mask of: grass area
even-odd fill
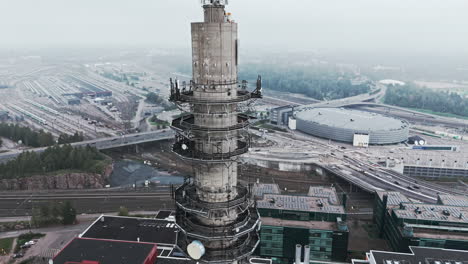
[[[468,117],[464,116],[456,115],[457,114],[447,113],[437,112],[425,109],[413,108],[406,108],[411,110],[419,112],[424,113],[441,116],[444,117],[456,118],[461,119],[468,120]]]
[[[15,238],[2,238],[4,239],[0,239],[0,256],[8,255],[11,251],[12,245]]]
[[[19,236],[18,239],[15,249],[15,253],[19,252],[21,246],[25,244],[27,242],[34,239],[38,239],[44,237],[45,235],[46,234],[39,233],[35,233],[29,232],[31,233],[26,233]]]

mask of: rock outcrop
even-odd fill
[[[73,173],[54,175],[35,175],[30,177],[13,179],[0,179],[0,190],[37,190],[60,189],[87,189],[104,188],[107,183],[108,185],[108,180],[113,170],[113,165],[111,164],[105,168],[104,172],[100,174],[90,173]]]

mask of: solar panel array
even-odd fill
[[[409,203],[410,201],[407,197],[402,194],[398,192],[387,192],[382,194],[388,194],[387,206],[388,205],[398,205],[401,203]]]
[[[443,205],[457,206],[461,206],[468,207],[468,197],[459,195],[460,196],[450,195],[439,195],[439,197]]]
[[[429,264],[468,264],[468,261],[458,261],[450,260],[438,259],[434,259],[430,258],[432,259],[426,259],[426,263]]]
[[[264,195],[265,194],[280,194],[280,190],[278,185],[277,184],[273,184],[255,183],[253,187],[253,191],[254,195],[260,197]]]
[[[468,223],[468,207],[459,207],[439,205],[410,204],[405,204],[405,209],[394,209],[395,214],[399,217],[413,219],[430,220]]]
[[[335,188],[331,187],[323,187],[311,186],[309,189],[308,196],[315,197],[327,198],[330,204],[337,205],[339,204]]]
[[[342,206],[332,205],[328,202],[328,198],[324,198],[304,196],[278,195],[270,194],[265,194],[263,199],[257,202],[257,206],[260,208],[281,209],[314,212],[344,213],[344,210]]]

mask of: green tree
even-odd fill
[[[126,207],[122,206],[121,205],[118,212],[118,216],[129,216],[129,211]]]
[[[70,225],[75,223],[76,219],[76,211],[74,207],[72,205],[70,201],[65,201],[64,203],[61,211],[62,213],[61,218],[62,216],[62,223],[65,225]]]

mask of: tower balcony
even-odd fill
[[[213,226],[207,226],[199,222],[199,220],[191,214],[187,213],[182,210],[177,210],[176,221],[179,227],[188,237],[204,241],[222,240],[231,239],[237,239],[251,232],[255,231],[260,222],[260,217],[257,211],[254,207],[250,207],[247,211],[238,215],[238,217],[234,223],[219,227]]]
[[[205,104],[209,105],[224,104],[232,104],[239,103],[247,101],[251,99],[257,99],[262,98],[262,86],[261,77],[259,76],[256,89],[252,92],[246,90],[247,88],[247,81],[242,81],[241,89],[235,91],[237,96],[226,98],[207,98],[204,96],[197,97],[194,93],[194,88],[202,85],[206,87],[213,87],[227,85],[237,85],[238,81],[211,82],[207,84],[201,84],[199,85],[191,82],[189,87],[186,86],[188,85],[184,82],[180,88],[179,83],[176,79],[174,83],[172,79],[170,79],[170,85],[171,87],[169,101],[180,104],[186,103],[195,104]]]
[[[229,210],[234,210],[238,215],[245,213],[252,205],[247,188],[240,186],[235,186],[237,195],[231,200],[224,202],[206,202],[199,199],[195,185],[191,184],[185,184],[175,190],[174,197],[177,207],[182,210],[189,213],[208,218],[225,213]]]
[[[231,126],[225,127],[207,127],[195,125],[195,120],[194,115],[186,115],[173,120],[172,122],[172,126],[175,130],[182,131],[188,131],[186,130],[195,131],[218,132],[225,132],[238,130],[246,128],[250,125],[249,121],[250,117],[244,114],[239,114],[237,117],[237,124]]]
[[[173,146],[173,151],[177,154],[183,159],[187,160],[196,161],[220,162],[231,161],[235,157],[243,154],[248,152],[249,148],[249,143],[241,140],[237,140],[237,148],[230,152],[210,153],[206,153],[195,148],[196,142],[185,137],[181,136],[177,138]]]
[[[180,92],[178,96],[174,96],[173,101],[180,103],[203,104],[230,104],[239,103],[250,100],[252,98],[252,94],[248,91],[240,90],[237,91],[237,96],[229,98],[224,99],[220,98],[220,99],[211,98],[207,99],[206,97],[195,97],[193,91]]]
[[[200,261],[212,264],[231,263],[244,259],[253,254],[260,242],[260,238],[257,231],[247,234],[245,239],[240,240],[230,247],[229,248],[213,249],[214,250],[208,249],[205,255]]]
[[[249,256],[253,254],[260,242],[260,238],[258,232],[259,226],[257,226],[257,229],[251,232],[240,238],[230,246],[228,247],[212,249],[213,248],[206,248],[206,253],[201,259],[196,261],[201,263],[216,264],[221,264],[232,263],[244,259]],[[186,249],[188,244],[192,241],[191,237],[186,234],[182,232],[179,235],[178,246],[182,249]]]

